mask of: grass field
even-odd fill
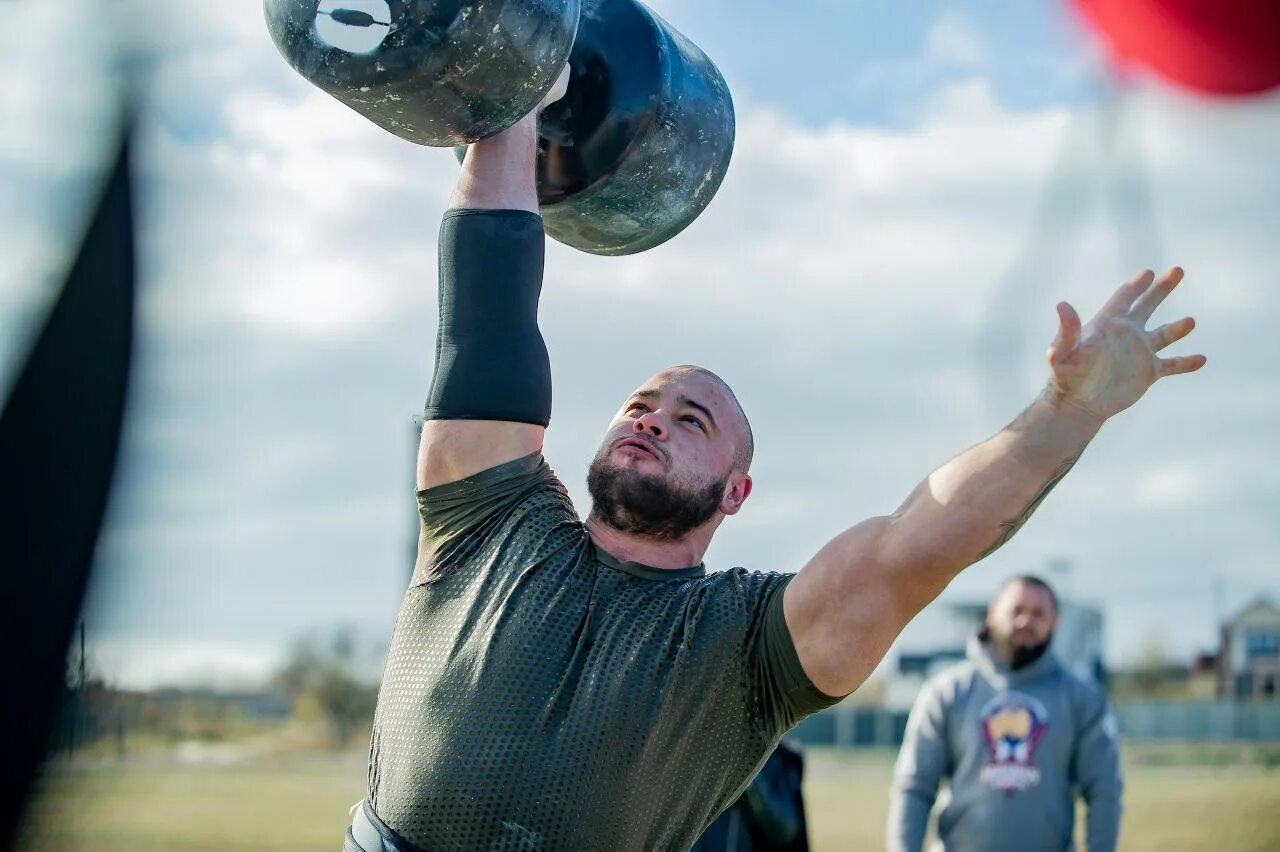
[[[1124,850],[1211,850],[1215,852],[1274,852],[1280,849],[1280,769],[1258,763],[1225,762],[1219,753],[1185,755],[1165,750],[1126,755],[1125,813],[1120,848]],[[882,849],[892,755],[825,751],[808,754],[805,794],[811,837],[815,851]]]
[[[220,766],[184,766],[161,760],[137,761],[129,765],[59,766],[49,771],[21,848],[36,850],[254,849],[331,850],[339,848],[348,808],[364,791],[364,759],[359,754],[334,757],[298,756]],[[1164,750],[1126,755],[1127,795],[1122,850],[1280,850],[1280,766],[1234,753]],[[883,827],[892,754],[812,750],[807,753],[806,798],[812,844],[816,852],[883,848]]]

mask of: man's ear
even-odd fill
[[[735,514],[739,511],[752,491],[752,478],[747,474],[739,474],[735,473],[730,478],[720,505],[720,511],[727,516]]]

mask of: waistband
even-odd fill
[[[347,829],[342,852],[421,852],[418,848],[399,836],[377,816],[368,800],[364,799],[353,810],[352,825]]]

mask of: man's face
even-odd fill
[[[717,380],[699,371],[676,369],[658,373],[629,396],[611,424],[588,473],[588,487],[593,500],[593,513],[614,528],[661,539],[676,540],[720,514],[735,514],[750,490],[750,477],[734,468],[735,452],[744,438],[745,426],[733,400]]]
[[[1005,588],[988,607],[987,622],[991,644],[1010,667],[1016,669],[1039,658],[1050,642],[1056,623],[1057,614],[1053,599],[1045,589],[1031,583],[1015,582]]]

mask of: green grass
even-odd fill
[[[1215,850],[1219,852],[1280,851],[1280,772],[1271,760],[1276,747],[1170,745],[1129,749],[1125,755],[1126,788],[1120,848],[1124,850]],[[816,851],[884,849],[884,822],[894,753],[847,753],[814,749],[808,753],[805,793],[812,845]]]
[[[43,791],[29,815],[27,836],[20,848],[36,850],[92,850],[104,852],[152,849],[211,850],[243,849],[332,850],[340,848],[349,809],[365,792],[365,765],[362,757],[295,759],[226,767],[180,767],[153,765],[88,769],[54,768],[46,778]]]
[[[179,767],[150,755],[130,765],[62,766],[50,769],[32,812],[22,849],[45,850],[247,849],[332,850],[339,847],[349,808],[363,793],[365,778],[362,755],[292,756],[219,767]],[[1127,791],[1122,850],[1280,850],[1280,772],[1268,758],[1275,751],[1212,749],[1173,748],[1130,750],[1126,755]],[[806,801],[815,852],[882,848],[892,753],[812,750],[807,755]]]

